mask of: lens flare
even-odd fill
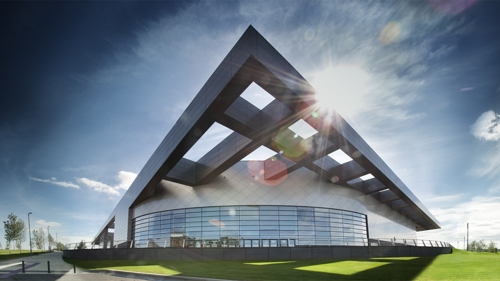
[[[266,180],[265,177],[264,161],[248,161],[247,165],[247,169],[249,173],[252,177],[254,181],[258,182],[261,184],[269,186],[276,186],[280,184],[287,179],[288,175],[286,173],[278,179],[274,180]],[[285,164],[283,163],[278,159],[276,159],[273,163],[273,165],[277,165],[285,167]]]
[[[391,44],[392,43],[396,41],[400,35],[401,31],[401,28],[399,23],[395,22],[389,22],[381,31],[379,35],[379,41],[385,45]]]
[[[371,79],[371,75],[359,67],[346,65],[340,65],[335,67],[328,67],[312,76],[311,83],[317,91],[315,97],[320,109],[325,109],[338,110],[341,115],[348,116],[354,115],[355,111],[360,109],[359,105],[364,103],[365,94],[369,92],[369,83]],[[317,114],[321,114],[320,110]]]
[[[438,11],[453,15],[457,15],[466,10],[479,1],[477,0],[429,0],[430,5]]]

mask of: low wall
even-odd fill
[[[421,256],[436,256],[442,254],[448,254],[452,252],[452,247],[436,247],[390,246],[386,247],[382,246],[371,247],[357,246],[316,246],[314,247],[296,247],[264,248],[161,248],[101,249],[63,250],[63,256],[68,258],[84,260],[286,260],[309,259],[319,259],[340,258],[344,259],[357,258],[392,257]]]

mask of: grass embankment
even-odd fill
[[[9,255],[9,250],[0,250],[0,261],[19,258],[25,257],[31,255],[29,250],[22,250],[20,254],[19,250],[11,250],[11,252]],[[31,252],[36,253],[45,253],[44,251],[38,250],[34,250]]]
[[[80,267],[92,270],[117,270],[159,274],[172,276],[176,275],[198,277],[237,280],[294,280],[298,281],[309,280],[319,281],[324,280],[500,280],[500,255],[488,253],[472,253],[456,250],[453,254],[434,257],[375,258],[369,259],[334,260],[259,261],[137,261],[89,261],[65,260]]]

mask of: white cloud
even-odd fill
[[[120,181],[120,182],[115,188],[119,189],[128,190],[128,189],[137,176],[138,175],[132,172],[120,171],[118,173],[118,177]]]
[[[417,234],[419,239],[429,239],[445,241],[451,243],[456,246],[458,240],[462,246],[463,237],[466,235],[466,224],[469,223],[469,240],[479,240],[483,239],[486,241],[494,240],[497,244],[500,244],[500,228],[496,227],[500,224],[500,197],[493,197],[477,196],[465,202],[460,203],[448,208],[438,208],[430,209],[431,213],[441,222],[442,230],[437,230],[421,232]]]
[[[42,219],[35,221],[35,228],[43,228],[44,230],[48,227],[46,226],[50,226],[51,228],[61,226],[61,224],[57,222],[48,222]]]
[[[106,184],[86,178],[77,178],[77,181],[84,185],[88,187],[92,190],[98,192],[107,193],[113,195],[119,195],[120,193],[114,188]]]
[[[130,172],[123,171],[119,171],[117,177],[119,179],[119,183],[117,185],[111,186],[107,184],[97,181],[82,177],[83,178],[77,178],[78,182],[86,186],[92,190],[97,192],[106,193],[112,195],[120,195],[119,190],[127,190],[130,186],[137,176],[137,174]]]
[[[500,141],[500,115],[491,110],[483,113],[470,128],[470,133],[480,140],[491,141]]]
[[[57,181],[58,180],[54,177],[49,178],[51,179],[41,179],[33,177],[29,177],[30,180],[48,183],[55,185],[61,186],[67,188],[71,188],[78,189],[81,187],[71,182]]]

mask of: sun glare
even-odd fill
[[[366,71],[354,66],[338,66],[334,67],[329,67],[313,76],[311,83],[316,90],[316,98],[320,106],[327,109],[332,109],[337,111],[344,115],[347,114],[349,115],[357,110],[360,106],[363,100],[363,96],[368,92],[368,85],[371,77]]]

